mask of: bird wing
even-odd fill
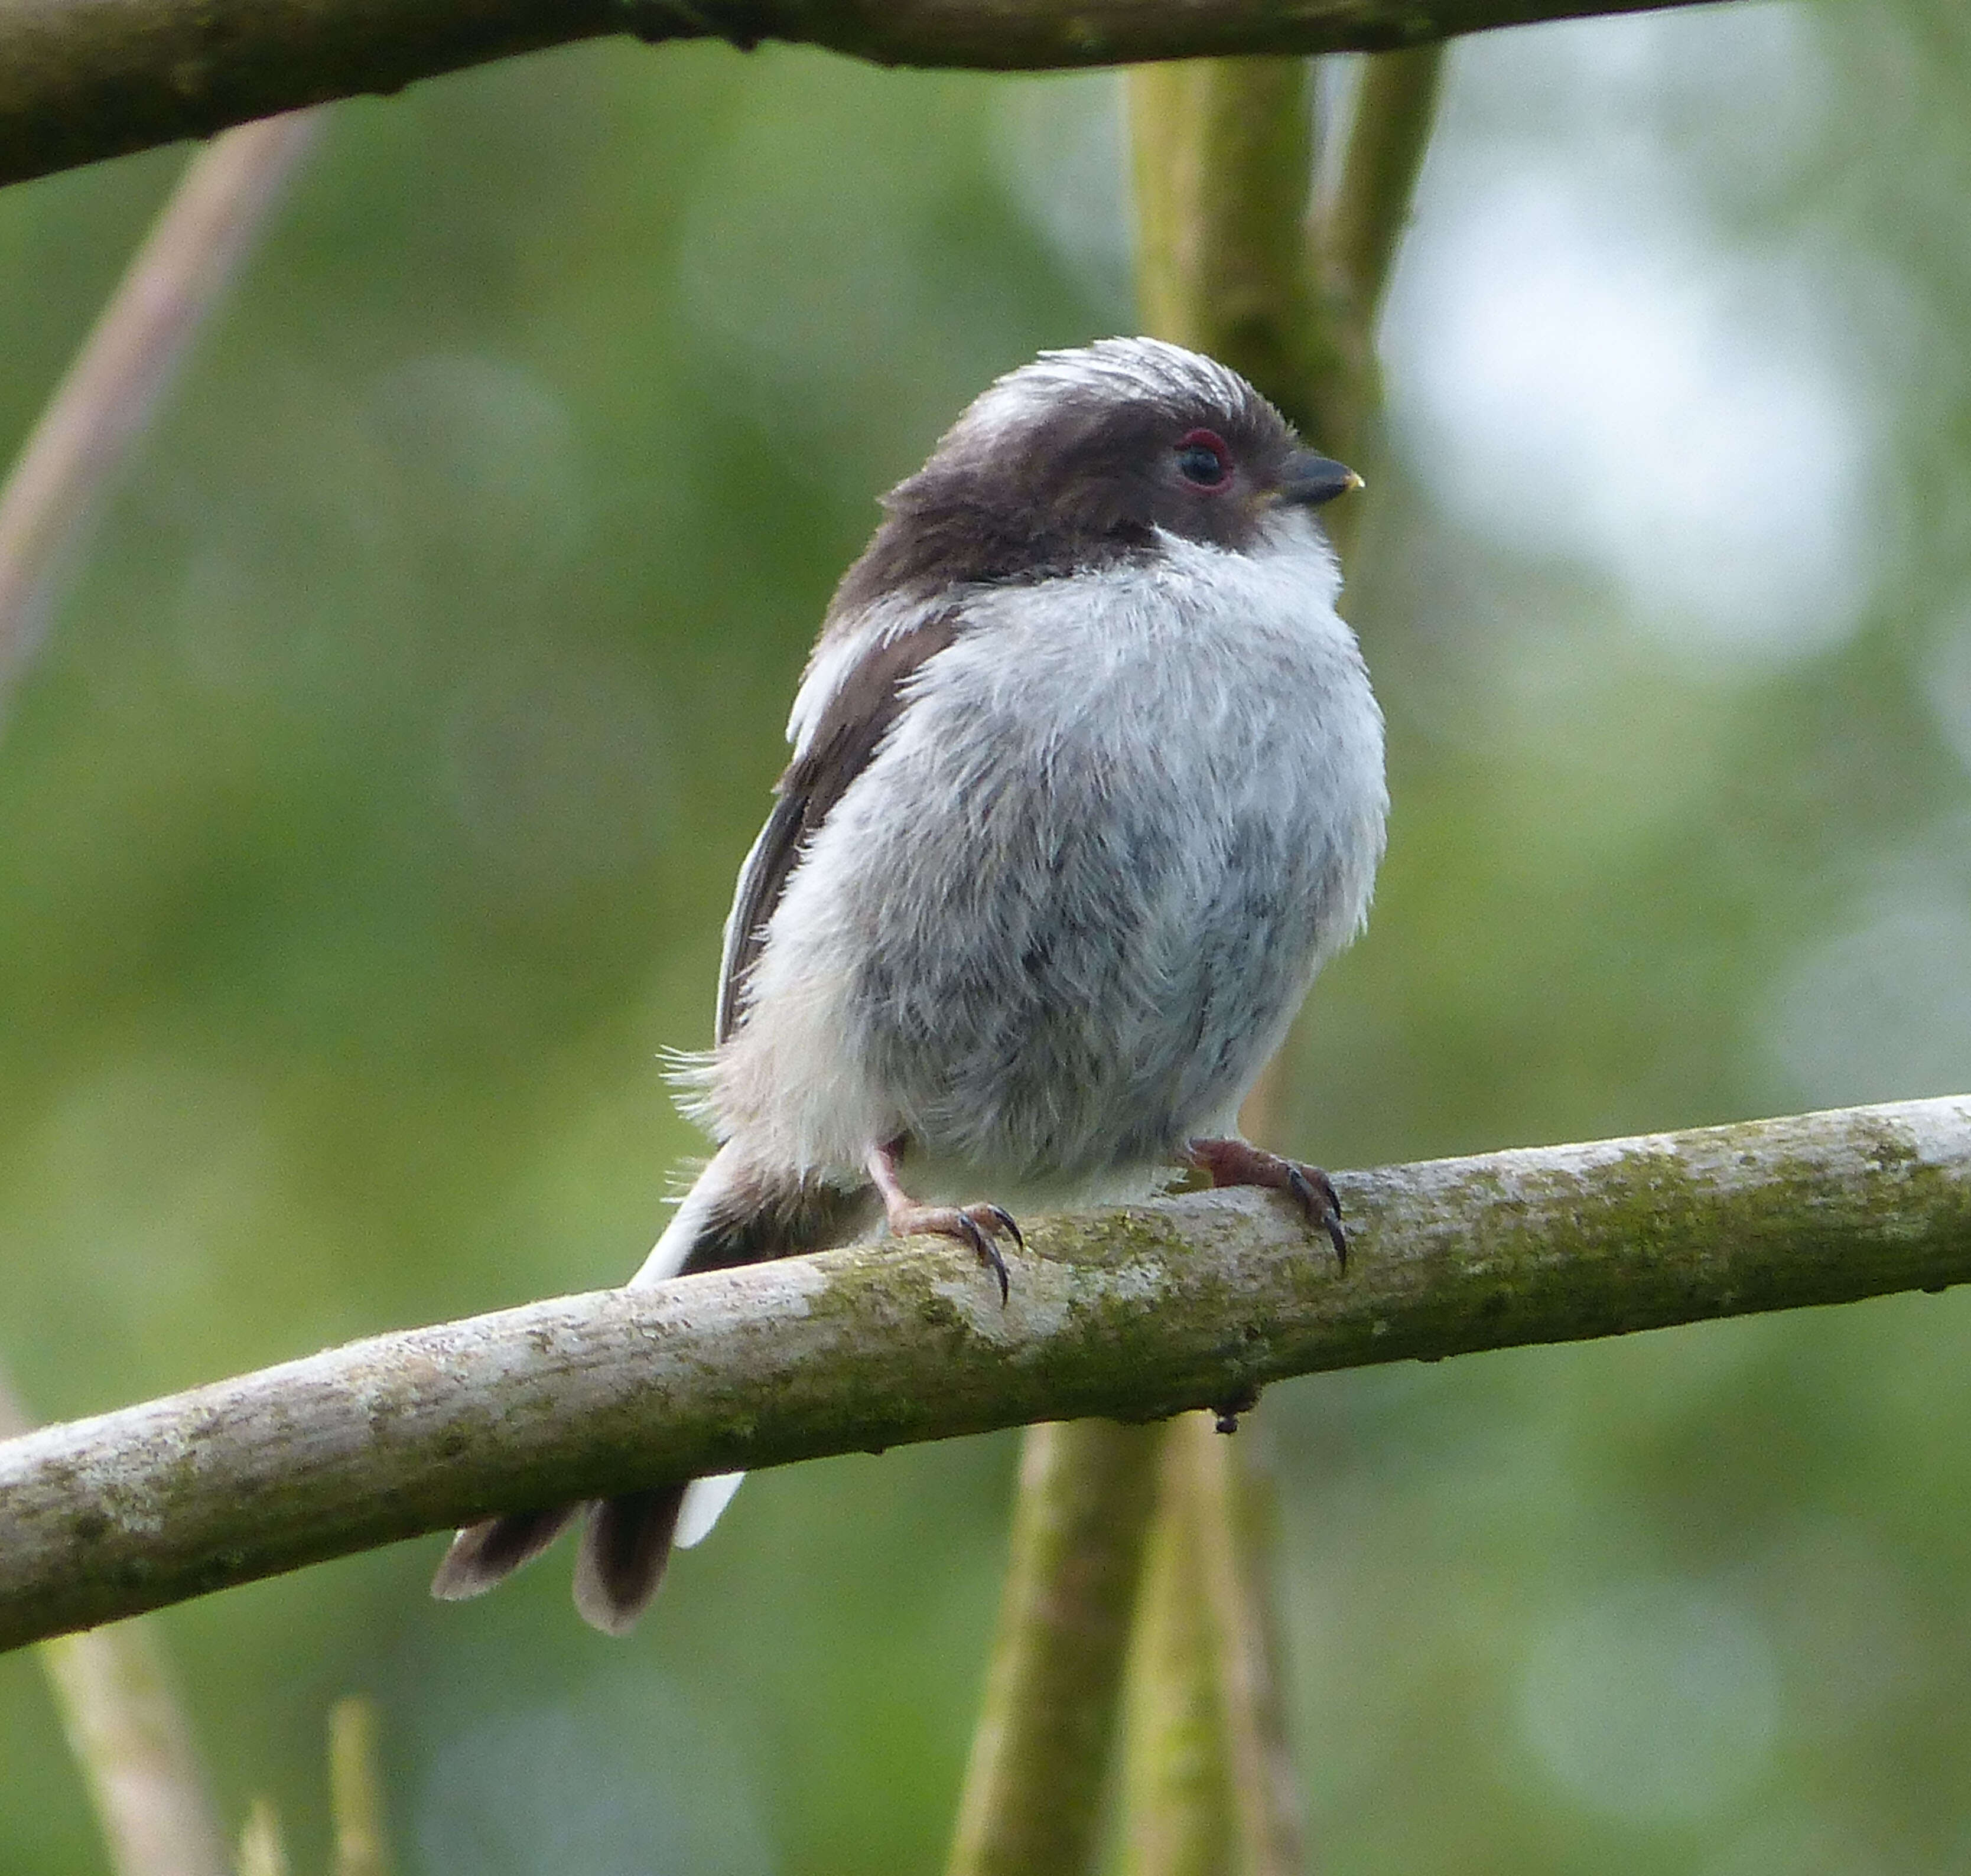
[[[905,683],[927,661],[953,642],[958,631],[959,609],[953,607],[930,613],[903,631],[880,634],[847,669],[819,709],[776,786],[777,803],[742,865],[727,924],[718,995],[715,1039],[722,1044],[743,1020],[741,1002],[744,984],[764,943],[766,930],[806,845],[876,753],[906,704]]]

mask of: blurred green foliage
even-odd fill
[[[815,55],[603,45],[562,51],[345,107],[91,543],[0,741],[0,1350],[43,1415],[85,1413],[350,1336],[618,1278],[658,1230],[669,1171],[697,1145],[666,1101],[660,1051],[707,1041],[719,920],[780,757],[780,729],[813,624],[887,486],[986,379],[1038,349],[1130,326],[1112,80],[885,75]],[[1371,933],[1320,986],[1303,1038],[1295,1143],[1334,1166],[1971,1087],[1971,27],[1950,0],[1857,0],[1519,32],[1459,47],[1419,228],[1455,230],[1487,151],[1574,176],[1646,163],[1702,272],[1762,253],[1802,258],[1805,311],[1870,440],[1862,599],[1813,643],[1745,648],[1666,631],[1595,555],[1504,541],[1431,492],[1432,417],[1399,419],[1351,601],[1392,725],[1393,843]],[[1326,1870],[1862,1876],[1971,1869],[1971,1305],[1951,1296],[1337,1377],[1278,1389],[1250,1424],[1280,1467],[1298,1738]],[[275,1793],[304,1868],[323,1862],[322,1716],[349,1689],[379,1699],[402,1865],[423,1876],[813,1876],[936,1868],[950,1822],[995,1597],[1012,1446],[990,1439],[759,1477],[627,1644],[589,1634],[568,1609],[563,1558],[470,1607],[425,1600],[435,1543],[350,1560],[165,1615],[226,1812]],[[168,153],[54,178],[0,196],[0,436],[23,435],[178,166]],[[81,1876],[101,1855],[31,1659],[0,1661],[0,1870]],[[1439,308],[1423,242],[1392,314],[1428,347]]]

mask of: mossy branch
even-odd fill
[[[1484,29],[1558,18],[1648,10],[1696,0],[10,0],[0,8],[0,182],[12,181],[348,95],[394,92],[415,80],[562,43],[624,33],[653,42],[719,36],[745,47],[773,38],[819,46],[889,66],[1031,70],[1192,57],[1391,50]]]
[[[1355,1247],[1345,1275],[1283,1200],[1258,1193],[1195,1193],[1096,1213],[1030,1219],[1006,1307],[967,1252],[941,1240],[880,1243],[630,1290],[596,1292],[372,1339],[240,1378],[0,1444],[0,1647],[11,1646],[513,1508],[617,1493],[666,1480],[1067,1418],[1145,1419],[1232,1401],[1294,1374],[1627,1331],[1971,1281],[1971,1096],[1852,1109],[1666,1135],[1407,1164],[1337,1177]]]

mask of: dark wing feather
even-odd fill
[[[777,803],[741,870],[729,920],[719,989],[715,1039],[722,1043],[739,1024],[744,983],[764,944],[765,930],[805,845],[872,757],[904,706],[904,683],[924,663],[951,643],[957,635],[957,610],[931,614],[920,624],[883,641],[850,671],[826,704],[803,753],[790,763],[777,784]]]

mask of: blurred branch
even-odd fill
[[[1308,398],[1319,414],[1317,434],[1324,446],[1357,467],[1369,421],[1380,401],[1374,343],[1376,324],[1433,125],[1442,70],[1443,47],[1434,44],[1367,60],[1355,95],[1347,144],[1334,188],[1317,213],[1313,249],[1331,341],[1316,357]]]
[[[1144,1419],[1238,1399],[1289,1375],[1642,1329],[1971,1282],[1971,1096],[1388,1168],[1337,1176],[1354,1247],[1346,1274],[1275,1194],[1204,1191],[1085,1215],[1031,1219],[1005,1307],[967,1252],[942,1239],[881,1243],[545,1302],[435,1327],[394,1333],[175,1396],[0,1443],[0,1648],[30,1641],[508,1510],[616,1493],[666,1480],[1064,1418]]]
[[[1253,1435],[1233,1444],[1210,1415],[1192,1414],[1171,1422],[1167,1441],[1194,1536],[1201,1610],[1207,1627],[1208,1658],[1215,1674],[1223,1750],[1239,1855],[1235,1867],[1246,1876],[1297,1876],[1306,1866],[1303,1812],[1296,1773],[1288,1744],[1274,1586],[1269,1565],[1274,1553],[1270,1476],[1253,1460]]]
[[[1318,295],[1308,237],[1315,145],[1314,67],[1306,59],[1204,60],[1132,70],[1126,80],[1136,220],[1136,288],[1143,329],[1217,357],[1245,373],[1310,437],[1324,437],[1324,413],[1310,392],[1343,376],[1335,307]],[[1195,1416],[1171,1422],[1164,1444],[1150,1563],[1138,1620],[1125,1745],[1124,1826],[1132,1876],[1235,1876],[1244,1867],[1269,1876],[1298,1876],[1297,1807],[1274,1821],[1248,1800],[1295,1796],[1243,1775],[1253,1757],[1285,1760],[1284,1736],[1262,1744],[1259,1736],[1280,1715],[1240,1704],[1247,1685],[1227,1676],[1226,1650],[1242,1639],[1206,1597],[1207,1556],[1238,1581],[1259,1587],[1266,1560],[1243,1553],[1245,1532],[1201,1522],[1226,1516],[1241,1461],[1207,1431],[1204,1448],[1192,1438]],[[1240,1123],[1250,1138],[1276,1142],[1285,1057],[1279,1057],[1249,1094]],[[1278,1845],[1295,1859],[1283,1865],[1266,1856]]]
[[[44,1642],[41,1662],[60,1708],[70,1747],[85,1772],[113,1869],[121,1876],[223,1876],[226,1867],[223,1842],[184,1716],[171,1689],[160,1650],[148,1627],[133,1621]]]
[[[38,642],[62,562],[116,471],[122,467],[262,226],[281,184],[318,133],[319,113],[309,112],[245,125],[220,138],[192,159],[0,488],[0,705]]]
[[[238,1876],[291,1876],[291,1866],[278,1813],[269,1799],[262,1797],[254,1799],[242,1832],[236,1866]]]
[[[226,1876],[226,1852],[187,1718],[175,1698],[149,1625],[136,1620],[45,1642],[38,1653],[72,1751],[86,1780],[115,1876]],[[28,1431],[31,1422],[0,1373],[0,1437],[15,1437]]]
[[[1207,1607],[1201,1566],[1203,1533],[1193,1493],[1193,1451],[1179,1428],[1213,1425],[1207,1416],[1187,1415],[1168,1424],[1161,1449],[1157,1516],[1152,1527],[1126,1688],[1122,1790],[1123,1817],[1122,1868],[1129,1876],[1236,1876],[1240,1832],[1233,1800],[1212,1611]]]
[[[1101,1817],[1101,1798],[1155,1481],[1159,1428],[1089,1420],[1033,1426],[1026,1435],[1006,1582],[982,1712],[976,1732],[947,1876],[1074,1876],[1092,1868]]]
[[[1126,77],[1136,223],[1136,291],[1142,331],[1212,355],[1244,374],[1312,438],[1323,434],[1307,392],[1333,343],[1315,301],[1305,232],[1313,161],[1312,69],[1304,59],[1205,60],[1135,69]]]
[[[746,48],[770,38],[813,44],[889,66],[1041,70],[1190,57],[1392,50],[1476,31],[1554,18],[1657,9],[1696,0],[404,0],[389,7],[338,0],[304,7],[243,0],[12,0],[0,13],[0,182],[12,181],[345,96],[396,91],[411,81],[555,44],[627,31],[651,43],[718,36]]]
[[[1366,61],[1352,110],[1348,138],[1334,191],[1321,213],[1320,256],[1350,322],[1371,332],[1386,288],[1432,126],[1442,79],[1443,47],[1432,44]]]
[[[1190,1413],[1168,1422],[1165,1435],[1158,1502],[1129,1669],[1124,1782],[1127,1876],[1298,1876],[1305,1863],[1302,1806],[1286,1740],[1268,1561],[1272,1553],[1270,1479],[1251,1462],[1252,1435],[1233,1441],[1217,1431],[1215,1415]]]
[[[1304,60],[1204,60],[1132,71],[1128,83],[1137,223],[1137,294],[1145,330],[1215,355],[1241,370],[1321,446],[1352,459],[1376,399],[1374,326],[1434,118],[1442,50],[1435,45],[1373,57],[1363,64],[1332,200],[1318,213],[1311,207],[1315,145],[1313,67]],[[1171,1422],[1136,1654],[1126,1783],[1132,1876],[1296,1876],[1305,1866],[1304,1827],[1282,1712],[1266,1532],[1247,1508],[1262,1493],[1245,1445],[1233,1449],[1196,1416]],[[1240,1121],[1249,1138],[1279,1142],[1285,1088],[1295,1057],[1290,1047],[1278,1054],[1247,1097]],[[1352,542],[1359,503],[1329,518],[1344,552]]]
[[[379,1721],[374,1704],[361,1698],[349,1697],[337,1702],[329,1715],[329,1766],[331,1802],[334,1840],[330,1876],[389,1876],[390,1865],[384,1826],[382,1774],[378,1745]]]

